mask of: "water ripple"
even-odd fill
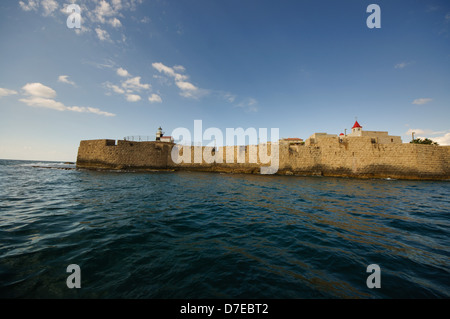
[[[450,250],[448,213],[450,206],[448,182],[429,182],[269,176],[183,172],[161,173],[128,173],[84,171],[35,168],[34,162],[0,161],[0,297],[107,298],[450,298]],[[72,290],[65,286],[67,264],[79,264],[82,270],[82,289]],[[373,290],[366,287],[367,267],[371,263],[379,264],[382,271],[382,288]]]

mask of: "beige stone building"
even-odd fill
[[[305,141],[305,145],[308,146],[318,143],[321,140],[325,138],[335,138],[338,136],[334,134],[320,133],[314,133]]]
[[[356,121],[355,122],[355,123],[350,134],[347,135],[347,137],[369,137],[373,139],[373,143],[381,144],[402,143],[401,137],[399,136],[392,136],[387,133],[389,132],[383,131],[367,131],[363,130],[361,125]]]
[[[342,133],[338,136],[333,134],[321,133],[315,133],[308,138],[305,142],[305,145],[310,146],[318,143],[322,140],[326,138],[334,138],[339,137],[340,141],[343,141],[344,138],[359,138],[363,137],[366,138],[370,138],[372,143],[377,144],[402,144],[401,136],[394,136],[390,135],[385,131],[367,131],[363,130],[361,125],[356,121],[355,121],[350,134],[346,135]]]

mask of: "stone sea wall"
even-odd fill
[[[81,141],[77,158],[77,168],[115,169],[162,169],[167,168],[167,161],[170,156],[170,151],[173,144],[166,143],[146,142],[134,142],[122,140],[118,140],[116,145],[115,140],[98,139],[100,140],[91,140]]]
[[[279,144],[279,164],[276,174],[287,175],[313,175],[370,178],[420,179],[441,180],[450,179],[450,146],[443,146],[393,143],[389,144],[380,144],[375,142],[369,137],[346,137],[342,139],[335,137],[322,138],[315,143],[308,145],[299,145]],[[212,148],[191,146],[177,153],[186,161],[177,163],[172,160],[171,152],[175,144],[160,142],[137,142],[101,139],[81,141],[77,159],[77,168],[91,169],[193,170],[234,173],[246,173],[261,174],[261,167],[270,166],[271,145],[261,146],[236,146]],[[266,158],[257,155],[266,154]]]

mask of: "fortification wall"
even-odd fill
[[[450,173],[449,161],[450,157],[450,146],[442,146],[392,143],[388,144],[373,143],[371,137],[356,137],[343,138],[341,142],[338,137],[321,138],[320,143],[307,147],[303,151],[301,146],[297,147],[298,151],[285,162],[287,167],[291,169],[293,173],[302,173],[310,171],[327,176],[335,176],[391,178],[420,179],[450,179]],[[308,149],[311,155],[308,159]]]
[[[443,146],[393,143],[387,144],[374,143],[373,138],[369,137],[346,137],[342,139],[334,136],[321,138],[316,142],[309,145],[299,145],[279,144],[279,164],[277,174],[294,175],[308,175],[341,176],[365,178],[439,179],[450,179],[450,146]],[[234,146],[213,148],[209,147],[188,147],[184,155],[184,150],[179,152],[179,156],[184,156],[184,162],[177,162],[172,159],[171,152],[175,144],[160,142],[132,142],[119,140],[116,145],[115,140],[92,140],[81,141],[77,160],[77,167],[82,168],[107,169],[176,169],[259,174],[262,166],[270,166],[266,161],[262,161],[258,155],[259,151],[270,156],[271,151],[270,142],[264,150],[255,146]],[[187,150],[190,150],[190,157]]]
[[[258,148],[254,145],[249,146],[237,146],[215,147],[206,147],[192,146],[179,150],[179,155],[185,160],[175,163],[171,156],[168,161],[168,166],[175,169],[180,168],[191,170],[213,171],[220,172],[247,173],[260,173],[260,166],[268,166],[268,164],[261,163],[258,156]],[[270,146],[267,154],[270,155]]]
[[[119,140],[116,145],[115,140],[89,140],[80,142],[77,159],[77,167],[82,168],[117,169],[137,169],[141,168],[146,169],[162,169],[167,168],[171,149],[174,144],[159,142],[135,142]]]

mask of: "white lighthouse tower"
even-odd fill
[[[161,127],[159,127],[156,134],[156,141],[163,142],[173,143],[174,141],[174,139],[170,136],[164,136],[164,132],[163,132]]]
[[[162,129],[163,128],[159,127],[156,133],[156,141],[161,141],[161,137],[163,137],[164,132],[163,134]]]

